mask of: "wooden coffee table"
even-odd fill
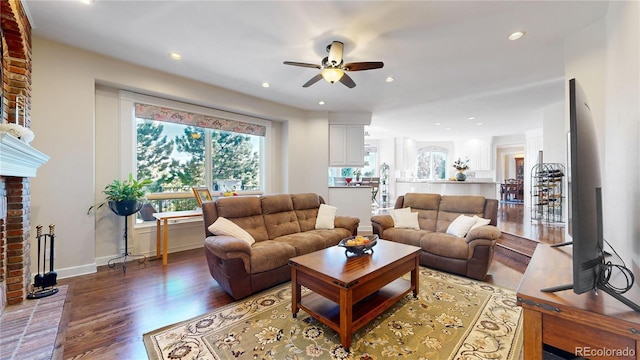
[[[295,318],[300,308],[340,334],[341,344],[347,350],[350,346],[353,333],[390,307],[410,292],[416,297],[419,291],[418,281],[419,273],[419,247],[379,239],[373,253],[355,257],[346,257],[344,248],[336,246],[290,259],[289,264],[292,270],[292,313]],[[311,290],[301,298],[301,285]],[[411,280],[402,279],[401,276],[411,271]]]

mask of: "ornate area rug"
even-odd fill
[[[294,319],[291,313],[291,284],[287,283],[223,307],[205,315],[144,334],[143,339],[150,359],[380,359],[404,357],[410,359],[518,359],[522,348],[522,311],[516,304],[516,295],[512,290],[420,267],[420,291],[417,299],[410,294],[355,333],[349,350],[344,349],[336,332],[309,316],[302,309]]]

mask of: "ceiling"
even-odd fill
[[[460,138],[522,134],[527,130],[540,128],[543,107],[563,101],[564,93],[564,40],[605,15],[609,3],[598,1],[256,1],[114,1],[97,0],[88,5],[78,1],[23,0],[32,23],[34,35],[130,62],[283,104],[314,111],[365,111],[374,114],[368,131],[372,139],[403,136],[418,140],[449,140]],[[305,89],[301,86],[319,70],[282,65],[284,60],[319,64],[332,40],[344,41],[344,62],[384,61],[384,69],[348,73],[357,84],[352,90],[339,83],[319,82]],[[526,35],[518,41],[508,41],[507,36],[518,29]],[[184,57],[181,61],[170,60],[168,52],[178,52]],[[396,80],[390,83],[384,81],[390,75]],[[270,82],[270,88],[262,88],[262,82]]]

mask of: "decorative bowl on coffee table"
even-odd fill
[[[361,235],[348,237],[341,240],[337,245],[345,248],[345,254],[348,258],[352,254],[356,256],[360,256],[369,253],[373,253],[373,248],[377,243],[378,235],[375,234],[371,235]],[[370,242],[366,244],[360,245],[347,245],[348,240],[354,240],[358,237],[362,237],[369,240]]]

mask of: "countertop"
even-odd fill
[[[498,184],[493,181],[479,180],[453,181],[449,180],[401,180],[397,179],[395,183],[419,183],[442,184],[494,184]]]
[[[337,185],[333,186],[329,186],[330,190],[332,188],[371,188],[371,186],[367,185],[353,185],[349,186],[341,185]]]

